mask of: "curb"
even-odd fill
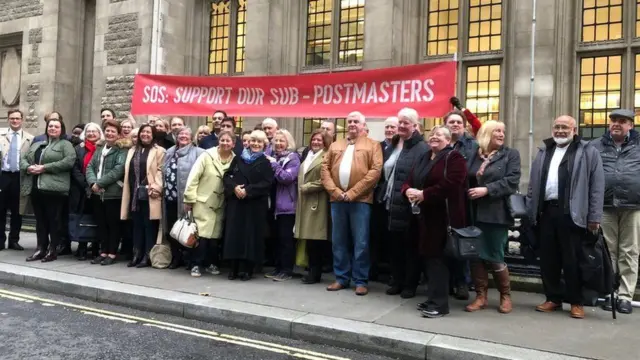
[[[79,298],[87,300],[214,323],[251,331],[270,334],[327,345],[347,348],[404,359],[504,360],[509,359],[536,360],[577,360],[582,358],[494,343],[405,329],[359,321],[337,318],[268,306],[212,297],[208,297],[123,283],[5,263],[0,263],[0,283]]]

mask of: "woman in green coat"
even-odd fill
[[[97,148],[91,159],[86,171],[86,181],[92,192],[91,198],[94,216],[97,226],[98,237],[100,244],[100,254],[90,262],[93,264],[110,265],[115,263],[116,256],[120,239],[120,211],[126,156],[132,144],[129,138],[120,138],[121,132],[121,126],[116,120],[106,120],[103,125],[105,144]]]
[[[306,242],[306,248],[309,259],[309,273],[303,277],[302,282],[306,284],[313,284],[321,281],[322,269],[322,257],[330,245],[328,240],[329,228],[329,197],[322,184],[321,178],[322,160],[332,141],[332,137],[323,130],[319,129],[312,133],[309,148],[309,153],[300,167],[298,174],[298,200],[296,206],[296,212],[294,232],[295,237],[301,242]]]
[[[37,248],[34,254],[25,260],[30,261],[36,261],[49,262],[57,259],[56,249],[60,242],[60,226],[68,226],[62,223],[63,207],[67,203],[72,169],[76,160],[76,153],[71,142],[61,138],[65,131],[64,123],[57,119],[51,119],[46,122],[47,134],[47,140],[35,143],[30,147],[29,151],[21,160],[21,171],[24,175],[21,185],[21,196],[30,196],[36,220]]]

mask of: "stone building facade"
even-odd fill
[[[206,0],[0,0],[0,126],[6,122],[6,108],[18,107],[27,113],[26,127],[35,132],[43,131],[43,114],[54,109],[60,111],[68,124],[97,120],[100,107],[111,107],[123,118],[130,108],[133,78],[136,72],[147,73],[232,76],[289,74],[370,69],[449,59],[458,59],[457,92],[464,104],[484,119],[499,119],[507,124],[508,143],[521,151],[525,180],[529,158],[532,19],[532,1],[524,0]],[[537,0],[534,66],[533,120],[532,133],[535,147],[550,133],[552,119],[561,114],[571,114],[580,119],[581,132],[590,138],[602,133],[608,111],[618,107],[640,108],[640,21],[640,1],[604,0]],[[278,119],[301,143],[321,119]],[[381,137],[381,119],[372,119],[369,125],[373,137]],[[260,119],[244,118],[244,129],[251,129]],[[207,120],[195,118],[188,121],[194,126]],[[439,119],[424,119],[426,127],[436,123]],[[341,130],[343,119],[335,119]]]

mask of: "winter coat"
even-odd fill
[[[97,176],[100,171],[101,156],[106,146],[102,145],[97,148],[87,168],[86,175],[86,181],[90,187],[96,183],[100,188],[104,190],[101,195],[102,200],[108,200],[121,199],[123,190],[126,157],[128,151],[132,146],[132,141],[128,138],[123,138],[116,141],[113,146],[103,160],[101,178],[98,180]]]
[[[178,154],[177,169],[177,204],[178,208],[177,210],[178,218],[181,218],[184,214],[183,199],[187,184],[188,178],[193,167],[199,157],[205,150],[190,144],[185,147],[180,149],[175,146],[171,147],[165,154],[163,170],[163,177],[170,173],[170,167],[171,159]],[[170,231],[173,224],[165,224],[165,230]],[[163,206],[167,206],[167,203],[163,201]],[[164,184],[165,188],[170,185]]]
[[[570,183],[569,208],[572,220],[577,227],[586,228],[589,222],[602,223],[605,183],[605,178],[601,158],[597,149],[585,141],[576,136],[575,138],[578,143],[573,163]],[[540,203],[541,193],[546,188],[541,184],[543,167],[548,150],[552,149],[555,145],[554,140],[550,138],[545,140],[545,146],[539,148],[538,154],[532,163],[526,204],[528,208],[529,215],[532,225],[536,224],[543,207]]]
[[[389,204],[389,219],[388,226],[390,231],[398,232],[406,230],[409,225],[409,221],[411,217],[411,206],[407,198],[401,192],[402,186],[406,181],[413,167],[415,162],[422,158],[429,150],[428,146],[424,141],[423,137],[417,130],[412,135],[408,140],[404,141],[403,147],[395,165],[395,172]],[[399,137],[395,136],[392,142],[392,145],[386,150],[390,155],[397,147],[399,143]],[[381,196],[385,195],[388,185],[386,180],[381,187]],[[383,173],[382,178],[386,178],[387,174]],[[383,206],[386,201],[382,200]]]
[[[90,186],[86,178],[86,174],[83,170],[84,159],[87,153],[85,146],[83,142],[75,146],[76,158],[74,165],[71,172],[71,180],[69,194],[69,212],[75,214],[82,212],[85,213],[91,213],[91,206],[88,197],[91,193]],[[96,143],[96,152],[97,152],[99,145]]]
[[[150,220],[158,220],[162,219],[163,180],[162,167],[164,163],[165,151],[163,148],[157,145],[153,145],[149,151],[147,159],[146,179],[148,183],[149,188],[154,189],[162,195],[156,199],[149,197]],[[131,207],[131,197],[137,194],[131,194],[129,178],[130,165],[137,147],[132,147],[128,152],[125,164],[125,169],[124,182],[121,206],[121,220],[128,220]]]
[[[411,240],[417,242],[420,255],[430,258],[443,256],[447,235],[447,223],[456,228],[461,228],[467,226],[466,217],[465,185],[467,173],[466,161],[460,153],[449,148],[445,148],[431,161],[432,152],[430,150],[417,161],[401,190],[403,197],[409,188],[423,189],[424,200],[420,204],[420,215],[409,215],[410,227],[410,233],[417,238]],[[446,200],[448,200],[449,218],[447,218]]]
[[[222,237],[223,222],[225,215],[225,202],[223,178],[225,174],[231,166],[232,161],[223,164],[219,155],[217,146],[205,151],[198,158],[193,166],[186,182],[186,188],[184,192],[184,203],[192,204],[192,213],[198,229],[199,237],[209,239],[218,239]],[[232,153],[232,158],[236,156]]]
[[[224,238],[224,259],[248,260],[258,264],[262,261],[264,254],[264,240],[267,230],[268,199],[274,178],[274,173],[269,162],[265,156],[261,156],[249,165],[239,157],[235,157],[223,178],[226,206]],[[234,190],[237,185],[243,185],[246,192],[246,197],[242,199],[236,197]]]
[[[313,160],[305,173],[303,164],[300,165],[298,173],[298,197],[296,205],[295,230],[294,238],[305,240],[327,240],[329,228],[329,196],[322,184],[321,173],[323,156],[327,153],[323,149]]]
[[[69,193],[71,178],[71,171],[76,160],[76,153],[72,145],[69,141],[56,139],[50,143],[46,142],[38,142],[32,144],[27,154],[21,158],[20,168],[21,172],[21,195],[26,196],[31,195],[33,186],[33,175],[27,173],[27,168],[32,165],[37,164],[43,164],[45,171],[38,176],[37,184],[37,189],[43,191],[57,194],[67,196]],[[35,160],[36,151],[40,148],[43,148],[40,161]]]
[[[597,139],[593,140],[589,143],[597,149],[601,156],[605,180],[604,207],[611,207],[623,209],[640,209],[640,133],[632,129],[628,135],[628,139],[624,142],[618,151],[612,138],[608,133]]]
[[[469,164],[469,170],[468,177],[471,184],[477,181],[477,187],[485,187],[489,190],[486,196],[470,201],[471,205],[475,215],[475,221],[490,224],[496,224],[508,226],[513,225],[514,219],[511,217],[507,202],[510,195],[518,191],[521,173],[521,161],[519,152],[515,149],[502,146],[494,155],[486,167],[482,176],[478,180],[476,176],[476,171],[483,162],[477,152]]]
[[[276,187],[275,204],[275,215],[295,214],[298,193],[297,189],[298,179],[298,173],[300,166],[300,158],[297,153],[292,152],[285,157],[271,163],[272,169],[273,168]]]

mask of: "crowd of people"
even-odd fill
[[[505,145],[505,123],[491,120],[481,123],[454,98],[454,109],[443,117],[444,123],[422,134],[419,113],[408,107],[384,121],[385,141],[369,139],[365,116],[356,110],[346,116],[346,139],[335,140],[335,124],[328,121],[311,133],[309,143],[297,148],[292,134],[269,117],[255,129],[236,136],[236,121],[222,110],[213,113],[213,130],[203,124],[194,133],[180,116],[168,120],[153,116],[139,126],[132,117],[119,122],[110,108],[101,110],[101,122],[75,125],[68,136],[61,113],[46,114],[46,133],[35,138],[22,129],[23,113],[17,109],[8,111],[10,129],[0,140],[2,165],[0,226],[5,226],[7,210],[11,212],[8,248],[18,250],[22,215],[30,206],[36,218],[37,250],[25,260],[47,262],[72,253],[68,227],[70,216],[91,213],[97,226],[97,238],[79,242],[74,256],[106,267],[126,258],[128,267],[151,267],[151,251],[155,244],[168,243],[171,250],[170,270],[186,266],[194,278],[206,273],[220,275],[222,261],[229,265],[228,280],[249,281],[264,264],[274,268],[263,275],[277,282],[292,280],[296,264],[308,269],[300,282],[311,285],[320,282],[325,265],[332,265],[335,281],[325,288],[331,292],[355,287],[355,295],[366,296],[381,257],[388,253],[392,274],[387,295],[413,298],[422,273],[427,281],[427,300],[417,306],[423,317],[434,318],[449,314],[449,296],[466,301],[472,288],[477,297],[465,308],[468,313],[488,308],[489,273],[500,295],[498,312],[511,313],[510,278],[504,251],[513,222],[508,199],[520,189],[521,159],[518,151]],[[539,253],[546,301],[535,309],[541,312],[555,311],[568,301],[572,318],[584,318],[578,249],[586,233],[602,228],[622,278],[617,311],[629,314],[638,272],[638,230],[640,202],[640,136],[633,128],[634,112],[617,109],[610,114],[609,132],[589,143],[578,136],[576,119],[563,115],[554,121],[551,137],[543,142],[530,171],[528,195],[529,217],[539,236]],[[473,224],[481,230],[478,259],[463,261],[450,258],[445,251],[449,228],[461,228]],[[198,245],[188,250],[168,234],[175,221],[190,215],[198,228]],[[7,236],[2,231],[0,249],[4,249]]]

